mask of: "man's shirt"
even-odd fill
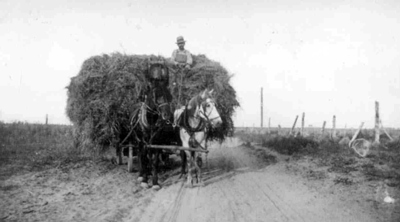
[[[171,59],[174,62],[183,63],[187,64],[192,65],[193,61],[191,54],[188,50],[182,50],[176,49],[175,51],[174,49]]]

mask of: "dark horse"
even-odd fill
[[[180,136],[176,129],[172,126],[173,118],[173,114],[171,106],[172,96],[168,89],[169,74],[167,66],[162,62],[157,61],[152,63],[151,60],[145,77],[148,79],[149,85],[144,96],[143,101],[140,105],[137,116],[133,119],[134,133],[134,142],[138,148],[138,153],[140,169],[138,179],[141,183],[141,187],[148,188],[148,176],[152,175],[152,185],[153,189],[159,189],[160,187],[158,180],[158,172],[160,157],[162,150],[158,149],[152,149],[148,148],[148,145],[156,144],[161,145],[169,145],[170,141],[174,141],[174,137]],[[179,139],[175,139],[175,141],[179,141]]]

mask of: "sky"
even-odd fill
[[[5,122],[20,121],[43,124],[47,113],[50,123],[71,124],[65,112],[67,98],[66,87],[70,82],[70,78],[77,75],[84,60],[95,55],[117,52],[129,54],[155,54],[170,57],[176,47],[176,37],[182,35],[186,41],[186,48],[193,54],[205,54],[209,58],[219,62],[232,74],[231,85],[235,88],[241,107],[237,109],[234,118],[236,126],[260,126],[260,91],[263,87],[264,109],[264,127],[271,119],[271,126],[291,127],[296,116],[305,112],[306,126],[322,127],[323,121],[327,121],[327,127],[331,127],[332,116],[336,114],[337,128],[357,128],[362,121],[368,129],[374,126],[375,101],[379,101],[381,118],[384,126],[400,128],[400,2],[395,0],[370,1],[292,0],[263,0],[245,1],[197,0],[193,1],[161,0],[129,0],[107,1],[83,0],[79,1],[59,0],[0,0],[0,120]]]

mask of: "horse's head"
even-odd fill
[[[165,121],[172,120],[172,115],[171,106],[172,96],[169,91],[167,87],[163,84],[155,80],[154,84],[150,84],[146,94],[146,102],[145,102],[148,107],[148,108],[153,111],[151,113],[157,115],[156,119],[160,119],[160,118]]]
[[[167,121],[172,119],[172,113],[171,109],[170,104],[172,97],[168,89],[169,73],[168,68],[163,60],[151,60],[151,58],[148,62],[147,77],[149,81],[151,90],[151,103],[150,107],[155,110],[156,110],[159,115],[163,120]]]
[[[161,117],[163,121],[168,121],[172,120],[173,113],[172,112],[170,101],[168,101],[168,97],[164,90],[160,88],[158,90],[157,88],[155,95],[156,93],[155,100],[155,104],[157,107],[157,111]],[[162,92],[163,90],[164,92],[164,93]]]
[[[150,60],[148,63],[148,78],[151,80],[156,80],[166,82],[168,83],[169,77],[169,73],[168,68],[165,63],[165,61],[156,61]]]
[[[200,117],[206,119],[212,126],[216,126],[222,123],[222,120],[218,111],[216,107],[215,100],[213,94],[214,90],[208,91],[206,88],[200,95],[201,101],[202,101],[199,108],[199,113]]]

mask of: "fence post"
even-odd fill
[[[48,114],[46,114],[45,125],[48,125]]]
[[[268,134],[272,133],[271,132],[270,128],[271,118],[269,118],[268,125]]]
[[[332,135],[331,136],[332,138],[336,138],[336,117],[334,114],[333,118]]]
[[[304,136],[304,131],[305,117],[305,112],[303,112],[302,115],[302,120],[301,131],[301,135]]]
[[[322,134],[324,134],[326,123],[326,121],[323,122],[322,131],[321,130]]]
[[[296,117],[290,132],[290,135],[293,135],[293,132],[297,122],[298,116],[297,114]]]
[[[379,105],[378,101],[375,101],[375,141],[373,142],[378,143],[379,143],[380,136],[379,125]]]
[[[278,135],[280,135],[281,129],[281,127],[278,123]]]

